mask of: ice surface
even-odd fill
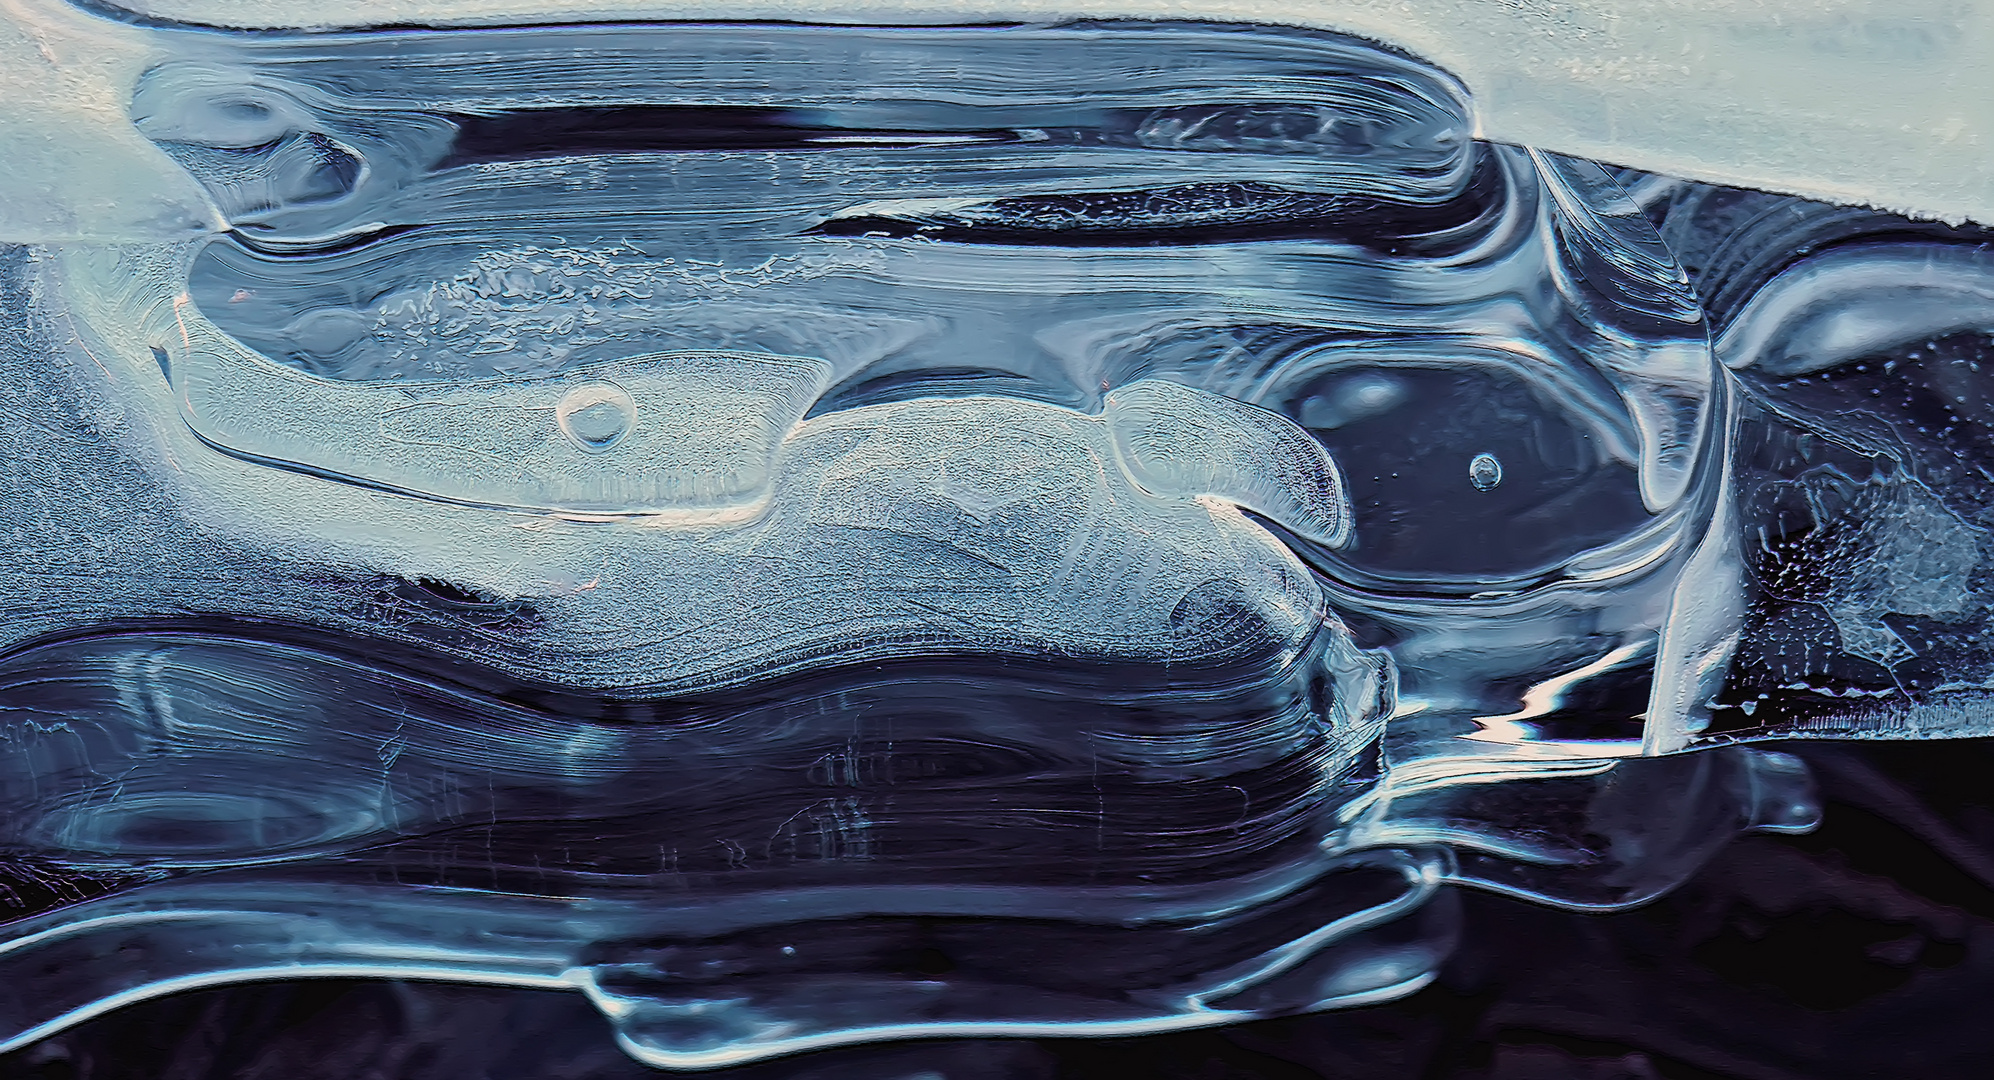
[[[1789,735],[1892,737],[1987,733],[1994,655],[1985,645],[1987,275],[1978,231],[1684,182],[1491,141],[1461,82],[1423,61],[1322,31],[1179,22],[992,26],[639,25],[238,35],[49,7],[18,14],[56,65],[76,42],[101,42],[99,101],[116,101],[116,129],[45,153],[149,164],[107,203],[43,177],[4,254],[7,575],[0,576],[0,1037],[19,1043],[122,1002],[193,985],[295,974],[407,975],[575,989],[592,997],[643,1061],[697,1068],[842,1042],[923,1034],[1134,1033],[1375,1000],[1421,986],[1453,935],[1448,882],[1582,908],[1622,907],[1667,890],[1740,829],[1804,830],[1816,811],[1795,760],[1733,744]]]
[[[1476,98],[1476,133],[1486,138],[1691,177],[1960,220],[1994,221],[1994,138],[1983,103],[1994,96],[1994,23],[1981,5],[1955,0],[1809,0],[1767,5],[1725,0],[1552,0],[1524,5],[1430,0],[1319,0],[1274,4],[1249,0],[1164,5],[1145,0],[1041,1],[1007,5],[871,0],[802,4],[787,0],[554,0],[371,0],[363,7],[269,0],[90,0],[78,6],[141,23],[175,20],[227,26],[480,25],[643,19],[827,21],[841,23],[990,23],[1025,20],[1198,18],[1303,27],[1357,34],[1418,55],[1458,76]],[[152,235],[201,227],[215,216],[196,190],[122,126],[123,106],[153,47],[146,33],[119,33],[58,0],[16,0],[0,29],[0,125],[13,152],[5,163],[0,238],[26,241],[87,234]]]

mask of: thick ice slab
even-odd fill
[[[1982,103],[1994,98],[1994,22],[1982,7],[1949,1],[1821,0],[1761,7],[1720,0],[1585,0],[1518,8],[1436,0],[1269,4],[1236,0],[1160,7],[1140,0],[939,6],[914,0],[801,4],[755,0],[733,3],[615,0],[579,5],[523,0],[381,0],[359,15],[297,0],[133,0],[87,6],[109,15],[257,27],[383,24],[495,24],[626,18],[942,23],[1011,20],[1205,18],[1353,32],[1422,56],[1461,77],[1476,99],[1478,135],[1693,178],[1947,218],[1994,221],[1994,132]],[[0,26],[0,125],[11,147],[0,237],[18,241],[84,233],[158,235],[214,222],[213,210],[121,126],[118,116],[150,49],[146,36],[78,16],[56,0],[19,0]]]
[[[1007,27],[641,26],[247,35],[105,21],[103,33],[163,35],[123,102],[131,131],[197,186],[226,233],[119,225],[5,253],[12,350],[0,416],[23,464],[0,478],[15,573],[0,578],[0,805],[13,918],[0,933],[0,970],[62,972],[0,1003],[0,1026],[22,1039],[146,993],[281,973],[409,975],[572,987],[592,996],[645,1061],[706,1066],[843,1041],[907,1035],[1158,1030],[1372,1000],[1420,985],[1451,933],[1440,883],[1469,882],[1573,907],[1621,907],[1667,888],[1739,828],[1804,829],[1813,818],[1805,773],[1784,757],[1714,743],[1887,724],[1836,707],[1848,689],[1902,704],[1845,665],[1792,684],[1781,647],[1824,645],[1910,675],[1906,615],[1978,617],[1964,520],[1891,451],[1806,432],[1814,378],[1916,330],[1838,296],[1984,292],[1958,255],[1784,264],[1755,251],[1729,279],[1657,204],[1670,186],[1557,153],[1478,141],[1464,88],[1440,70],[1349,38],[1303,30],[1184,24]],[[1864,515],[1896,524],[1840,533],[1806,625],[1767,560],[1795,503],[1823,530]],[[1654,223],[1697,252],[1704,294]]]

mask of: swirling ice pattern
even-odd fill
[[[1742,231],[1731,195],[1475,139],[1466,95],[1441,71],[1348,38],[1247,27],[1120,24],[953,29],[675,25],[237,36],[155,25],[161,59],[135,88],[132,123],[206,188],[231,228],[187,243],[83,243],[8,253],[4,291],[17,363],[0,386],[12,565],[0,588],[0,899],[0,1032],[19,1042],[134,998],[214,981],[308,973],[398,974],[579,988],[646,1062],[697,1067],[905,1034],[1149,1031],[1372,1000],[1418,987],[1448,946],[1450,880],[1586,908],[1628,904],[1667,889],[1739,828],[1807,828],[1808,780],[1790,758],[1717,744],[1776,735],[1972,732],[1994,664],[1939,630],[1983,625],[1975,372],[1988,312],[1985,261],[1957,232],[1889,233],[1855,211],[1784,208]],[[1936,400],[1887,397],[1877,374],[1917,363]]]

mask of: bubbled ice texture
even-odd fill
[[[1743,398],[1712,349],[1701,300],[1640,203],[1598,164],[1475,140],[1466,94],[1432,67],[1349,38],[1246,27],[1077,23],[1054,27],[631,26],[239,36],[166,28],[131,97],[131,123],[203,187],[229,227],[185,242],[90,240],[10,252],[5,293],[20,355],[0,415],[29,464],[9,475],[14,574],[0,582],[0,826],[15,885],[0,961],[60,974],[0,981],[0,1029],[21,1041],[133,996],[272,972],[422,976],[575,988],[593,997],[644,1061],[700,1067],[845,1041],[908,1035],[1156,1030],[1373,1000],[1420,986],[1453,933],[1441,882],[1471,882],[1573,906],[1623,906],[1667,888],[1740,827],[1804,828],[1813,811],[1791,760],[1739,749],[1656,757],[1713,740],[1752,587],[1732,456]]]

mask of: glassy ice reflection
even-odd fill
[[[0,587],[4,899],[0,1027],[16,1044],[130,999],[213,981],[308,974],[414,975],[582,990],[645,1062],[704,1067],[831,1043],[918,1034],[1138,1032],[1376,1000],[1421,986],[1452,935],[1448,881],[1597,909],[1655,896],[1741,828],[1806,829],[1815,810],[1794,760],[1727,744],[1766,736],[1977,733],[1994,655],[1980,645],[1986,261],[1959,230],[1887,231],[1880,216],[1802,203],[1718,192],[1474,138],[1466,94],[1441,71],[1334,35],[1237,27],[1117,24],[956,29],[677,25],[241,36],[160,27],[131,122],[203,186],[230,228],[183,241],[78,241],[6,253],[9,570]]]

